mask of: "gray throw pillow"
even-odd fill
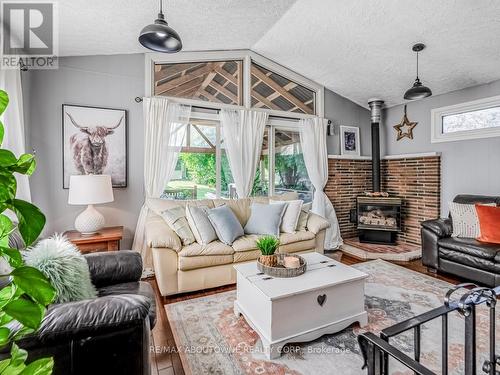
[[[231,246],[236,239],[244,235],[244,230],[233,211],[228,207],[229,206],[224,205],[222,206],[208,210],[208,217],[220,241],[227,245]]]
[[[257,203],[253,203],[251,207],[251,215],[245,227],[245,233],[250,234],[280,236],[280,227],[282,218],[287,204],[284,201],[283,203],[265,204]]]
[[[199,207],[187,205],[186,208],[186,217],[188,222],[195,237],[197,242],[202,245],[206,245],[213,241],[217,239],[217,235],[208,217],[208,212],[209,208],[207,206],[203,206]]]
[[[186,246],[195,242],[195,238],[187,220],[185,208],[181,206],[178,206],[161,212],[161,216],[173,231],[178,235],[181,240],[183,245]]]
[[[63,236],[55,235],[52,237],[39,241],[34,247],[27,250],[24,254],[25,264],[37,269],[45,275],[57,292],[56,303],[61,303],[94,298],[98,295],[91,281],[90,273],[88,264],[85,258],[73,244]]]

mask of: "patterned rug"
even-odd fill
[[[366,374],[361,368],[362,359],[356,338],[357,334],[366,331],[378,333],[382,329],[441,305],[445,293],[453,285],[381,260],[374,260],[353,266],[369,274],[365,290],[369,324],[362,329],[354,325],[334,335],[326,335],[310,343],[290,344],[284,348],[285,353],[278,359],[269,362],[263,355],[259,337],[248,325],[242,316],[238,318],[233,314],[233,302],[236,296],[235,290],[172,304],[165,306],[186,374],[220,374],[224,375],[243,374],[303,375],[308,374],[339,374],[343,375]],[[463,320],[458,313],[450,316],[449,323],[449,374],[463,374],[464,326]],[[422,350],[421,361],[436,372],[440,373],[441,359],[440,320],[422,326]],[[479,308],[478,313],[478,338],[477,353],[481,355],[480,364],[485,360],[488,352],[487,323],[487,308]],[[413,338],[411,334],[405,334],[391,340],[392,344],[410,355],[413,353]],[[402,375],[411,374],[391,360],[390,365],[391,374]],[[500,339],[500,329],[497,335]]]

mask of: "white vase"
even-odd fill
[[[98,211],[97,211],[93,205],[88,205],[87,209],[86,209],[76,218],[75,223],[75,229],[84,235],[89,234],[93,234],[97,232],[104,227],[105,223],[105,219],[103,215]]]

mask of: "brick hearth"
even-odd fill
[[[402,230],[398,235],[398,243],[420,244],[420,222],[429,219],[439,217],[440,211],[440,191],[441,186],[440,155],[430,156],[391,158],[383,159],[381,163],[382,183],[382,190],[388,192],[392,196],[403,199],[402,214]],[[329,159],[329,177],[325,191],[335,208],[338,217],[341,233],[344,238],[349,238],[358,236],[355,224],[350,223],[350,210],[356,206],[356,197],[367,191],[371,191],[371,161],[364,159],[347,159],[334,157]]]

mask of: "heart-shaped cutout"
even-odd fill
[[[326,294],[321,294],[323,295],[318,295],[317,300],[318,304],[322,307],[326,300]]]

